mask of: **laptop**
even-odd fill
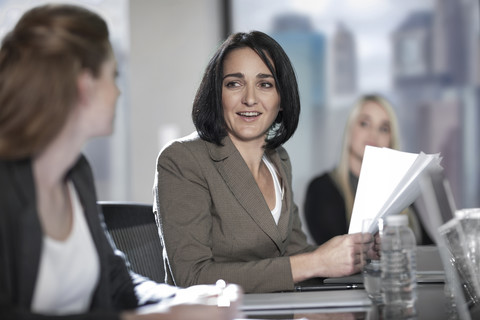
[[[436,244],[439,236],[438,229],[439,227],[452,219],[456,210],[456,206],[449,182],[445,175],[444,170],[440,171],[433,171],[424,175],[420,181],[421,194],[415,203],[418,210],[419,217],[422,223],[430,237]]]
[[[446,282],[451,291],[454,301],[451,301],[455,306],[458,319],[463,320],[480,319],[480,305],[472,306],[464,288],[458,271],[452,262],[454,260],[452,255],[448,248],[446,241],[441,235],[440,231],[444,228],[448,227],[449,222],[455,216],[456,207],[449,183],[442,170],[441,172],[431,172],[425,176],[421,183],[422,195],[421,199],[425,208],[421,212],[421,219],[423,219],[424,224],[429,223],[430,233],[437,245],[441,260],[445,273]]]

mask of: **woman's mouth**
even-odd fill
[[[262,113],[258,112],[238,112],[240,113],[236,113],[240,116],[250,118],[256,117],[260,115]]]

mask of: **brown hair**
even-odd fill
[[[15,159],[32,156],[44,148],[61,130],[77,99],[77,78],[82,70],[89,70],[95,77],[99,77],[101,65],[111,53],[107,24],[100,16],[86,9],[71,5],[45,5],[31,9],[24,14],[10,33],[4,38],[0,52],[0,158]]]

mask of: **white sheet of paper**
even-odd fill
[[[427,170],[441,170],[440,162],[440,158],[438,154],[428,155],[422,152],[417,157],[414,162],[405,174],[405,175],[397,185],[388,199],[377,215],[376,219],[393,214],[397,214],[412,204],[417,199],[420,194],[420,179],[423,173]],[[370,232],[376,231],[376,228],[370,230]]]
[[[356,233],[362,231],[362,220],[368,218],[375,219],[380,211],[391,195],[394,190],[410,168],[417,158],[419,154],[403,152],[391,149],[366,146],[358,184],[349,229],[349,233]]]

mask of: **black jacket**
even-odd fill
[[[20,161],[0,161],[0,319],[50,319],[55,317],[44,317],[29,312],[31,304],[38,271],[42,248],[42,231],[36,207],[35,185],[33,178],[31,158]],[[90,166],[82,155],[68,174],[76,189],[83,207],[88,225],[99,256],[100,266],[100,275],[98,284],[92,299],[90,313],[76,316],[57,317],[69,319],[118,319],[118,311],[126,309],[131,309],[137,307],[137,299],[132,278],[128,271],[124,260],[120,256],[115,254],[102,226],[102,217],[97,206],[94,182]],[[57,280],[61,282],[61,274]]]
[[[343,197],[331,177],[329,173],[325,173],[313,179],[308,185],[306,197],[304,205],[304,213],[306,222],[309,232],[316,244],[320,245],[332,238],[338,235],[342,235],[348,233],[349,226],[347,222],[345,205]]]

